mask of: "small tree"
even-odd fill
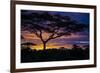
[[[53,14],[49,12],[39,12],[38,10],[38,12],[24,13],[28,11],[22,11],[21,14],[21,25],[22,31],[25,30],[29,31],[33,33],[41,40],[43,44],[43,48],[44,50],[46,49],[46,45],[50,40],[58,38],[62,36],[71,36],[72,33],[74,33],[82,31],[87,27],[85,24],[80,24],[77,22],[71,19],[70,17],[59,14]],[[44,33],[50,34],[47,36],[49,37],[45,39],[44,37]]]

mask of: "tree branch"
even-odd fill
[[[38,37],[40,38],[39,33],[38,35],[37,31],[34,30],[34,34]]]
[[[55,28],[53,31],[55,32],[52,32],[52,33],[49,37],[45,42],[47,42],[52,39],[54,38],[55,34],[57,34],[59,30],[59,28]]]
[[[52,38],[53,39],[63,36],[64,35],[58,35]]]
[[[42,30],[38,30],[40,31],[40,38],[44,43],[44,40],[42,34]]]

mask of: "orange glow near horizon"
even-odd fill
[[[57,46],[50,43],[51,44],[48,44],[46,45],[46,49],[55,49],[53,48],[60,49],[58,48],[62,47],[70,49],[71,45],[69,45]],[[38,50],[43,50],[43,44],[40,44],[36,46],[33,46],[30,48]]]

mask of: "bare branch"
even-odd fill
[[[40,32],[40,39],[44,42],[43,36],[42,35],[43,33],[41,29]]]

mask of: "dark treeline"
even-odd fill
[[[62,61],[67,60],[65,61],[70,60],[82,60],[89,59],[89,49],[87,46],[84,50],[76,45],[75,46],[74,44],[72,49],[61,49],[63,48],[59,49],[53,49],[39,50],[31,50],[31,49],[27,47],[27,49],[22,49],[21,52],[21,61],[22,63],[27,62],[37,62],[52,61]]]

